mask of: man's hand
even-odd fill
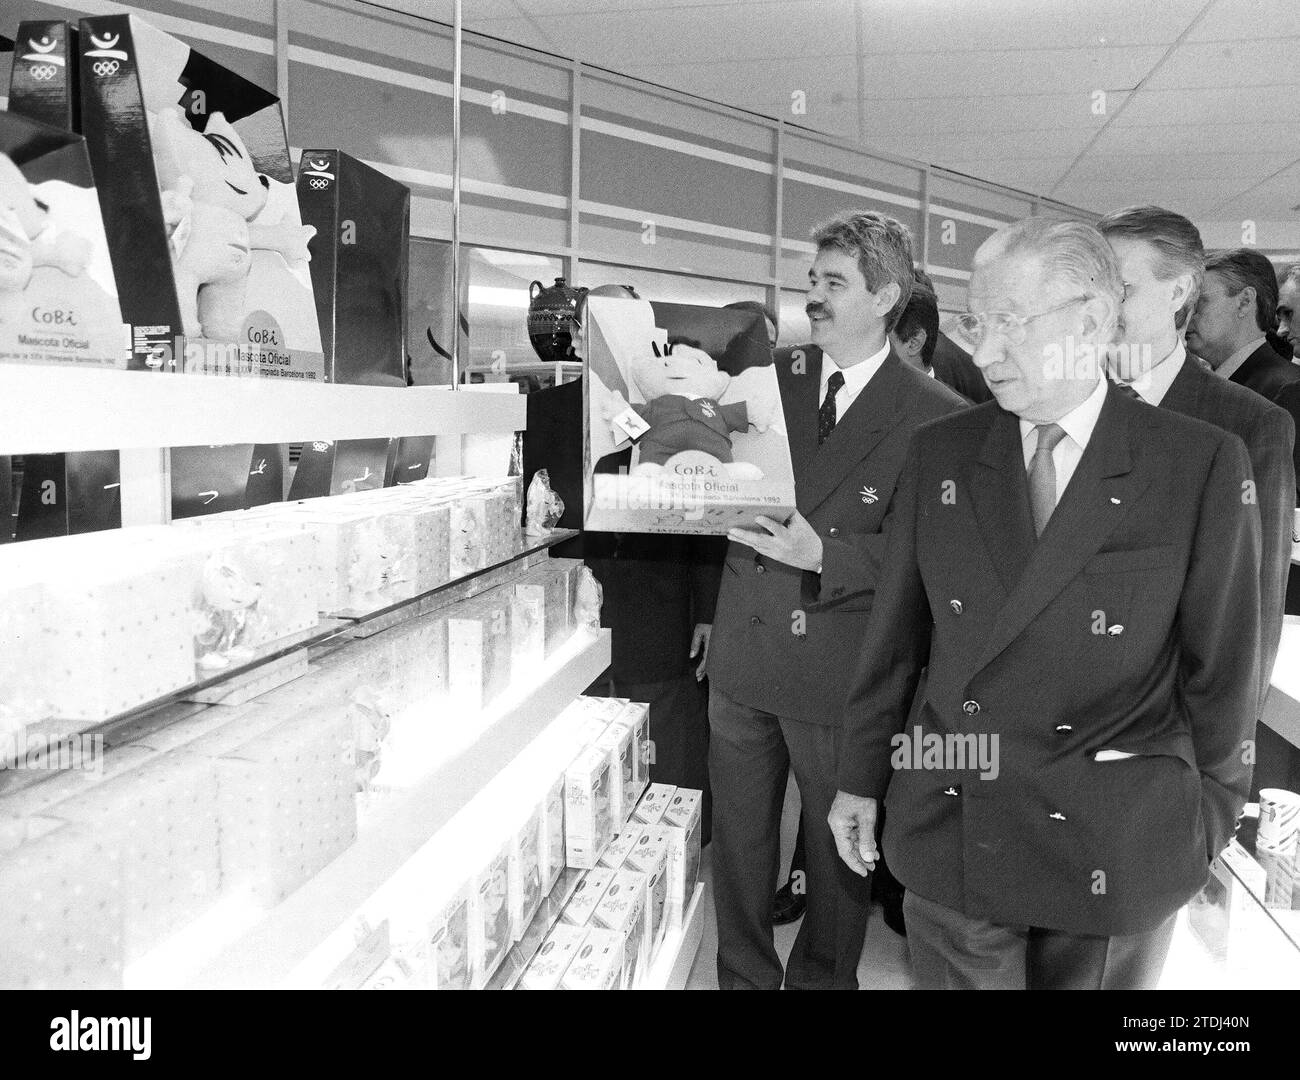
[[[855,873],[865,877],[873,870],[879,855],[875,839],[875,832],[877,817],[877,800],[853,795],[838,790],[827,819],[842,859]]]
[[[728,538],[751,547],[764,556],[803,570],[814,571],[821,567],[823,555],[823,541],[805,518],[796,511],[785,526],[768,517],[758,516],[755,521],[764,531],[734,528],[728,531]]]
[[[711,638],[711,624],[700,623],[695,626],[689,655],[692,659],[699,653],[700,659],[696,671],[697,682],[702,681],[705,676],[709,646]]]

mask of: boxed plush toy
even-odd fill
[[[545,658],[545,618],[544,591],[537,586],[524,583],[516,583],[510,590],[511,607],[512,671],[540,670]]]
[[[636,751],[633,728],[611,724],[596,738],[595,745],[608,751],[610,755],[611,771],[611,812],[616,822],[621,826],[627,819],[636,803],[636,799],[639,794],[633,764]]]
[[[12,113],[0,112],[0,363],[61,364],[114,368],[127,367],[127,345],[114,270],[85,140],[80,136]]]
[[[511,677],[510,657],[511,641],[510,634],[511,616],[508,596],[493,591],[457,605],[448,619],[448,686],[451,697],[459,704],[474,710],[485,708],[509,686]]]
[[[651,957],[657,951],[669,921],[667,908],[669,839],[656,829],[645,829],[625,859],[623,870],[634,870],[646,875],[650,929]]]
[[[643,967],[649,960],[651,943],[648,930],[650,898],[648,888],[648,880],[645,874],[624,869],[617,872],[592,914],[591,925],[596,928],[619,931],[625,937],[624,978],[627,986],[635,986]]]
[[[678,788],[662,816],[659,827],[665,830],[670,841],[669,858],[669,910],[671,923],[679,923],[694,893],[698,879],[701,854],[701,832],[703,792],[695,789]]]
[[[560,923],[553,928],[522,975],[517,989],[532,991],[557,990],[569,965],[579,952],[588,935],[587,928]]]
[[[544,827],[542,807],[538,805],[529,815],[525,822],[512,833],[509,851],[509,886],[512,939],[519,940],[536,914],[543,899],[541,862],[543,847],[542,831]]]
[[[632,821],[653,825],[660,822],[677,789],[674,785],[658,784],[650,784],[631,815]]]
[[[450,505],[449,538],[450,551],[449,558],[450,579],[454,580],[468,575],[488,566],[489,548],[487,537],[488,497],[483,494],[464,493],[455,496]]]
[[[482,989],[494,973],[513,943],[509,905],[509,845],[502,847],[471,880],[469,899],[471,978],[471,989]]]
[[[587,356],[584,371],[584,527],[591,530],[725,535],[731,527],[751,527],[758,514],[785,521],[795,509],[794,479],[779,382],[761,315],[752,312],[595,297],[588,304]]]
[[[600,858],[600,866],[611,869],[618,869],[622,867],[629,853],[641,836],[640,830],[635,823],[631,823],[619,831],[611,841]]]
[[[22,20],[17,27],[15,55],[10,78],[8,111],[70,132],[80,132],[80,106],[78,80],[77,32],[75,26],[58,19]]]
[[[566,868],[564,807],[565,803],[565,777],[560,773],[549,787],[543,805],[543,825],[542,892],[548,896]]]
[[[615,726],[631,728],[632,732],[633,756],[633,784],[627,804],[630,808],[635,808],[649,784],[650,767],[653,759],[653,749],[650,736],[649,705],[630,701],[611,722]]]
[[[586,926],[605,892],[614,879],[614,871],[600,868],[587,871],[578,883],[572,896],[561,913],[561,921],[576,926]]]
[[[310,243],[312,278],[325,358],[326,380],[331,382],[405,387],[407,383],[405,314],[410,202],[410,189],[359,160],[337,149],[306,149],[299,160],[298,195],[303,222],[317,231]]]
[[[597,747],[592,747],[579,755],[566,770],[565,832],[567,864],[578,869],[591,869],[598,864],[599,858],[614,833],[616,826],[612,808],[612,789],[619,779],[612,773],[609,752]]]
[[[438,990],[468,990],[470,981],[469,922],[469,890],[467,886],[459,889],[436,911],[430,929],[429,967],[427,980],[430,988]]]
[[[324,375],[321,338],[308,261],[312,228],[302,224],[279,98],[139,18],[124,13],[80,20],[79,39],[82,125],[95,174],[125,322],[132,324],[132,368],[194,371],[222,375],[251,374],[321,381]]]
[[[561,989],[574,991],[581,990],[613,990],[626,988],[623,966],[625,942],[624,935],[616,931],[592,928],[588,930],[585,940],[568,966],[562,978]]]

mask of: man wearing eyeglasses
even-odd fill
[[[889,789],[883,844],[890,866],[907,890],[904,906],[916,983],[923,988],[1143,988],[1157,982],[1177,910],[1201,889],[1247,795],[1250,777],[1246,741],[1252,735],[1258,688],[1260,526],[1257,510],[1242,500],[1250,462],[1239,438],[1208,424],[1133,400],[1105,381],[1102,368],[1124,294],[1119,270],[1105,239],[1090,225],[1035,217],[999,230],[976,252],[964,325],[995,401],[932,423],[917,432],[901,484],[874,605],[846,709],[838,794],[829,817],[842,859],[860,874],[874,865],[876,803]],[[911,695],[927,663],[925,688],[910,721]]]

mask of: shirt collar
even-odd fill
[[[842,372],[845,382],[845,388],[851,396],[856,396],[867,384],[883,364],[890,352],[890,345],[887,338],[884,347],[867,359],[847,368],[840,368],[837,362],[828,354],[823,351],[823,360],[821,380],[823,395],[831,374],[837,370]]]
[[[1103,406],[1109,382],[1104,378],[1100,378],[1097,385],[1089,396],[1081,403],[1062,417],[1055,421],[1081,450],[1086,448]],[[1038,425],[1033,421],[1020,419],[1020,428],[1023,442]]]
[[[1261,335],[1236,351],[1221,365],[1216,369],[1216,373],[1225,379],[1230,377],[1246,360],[1253,352],[1266,343],[1266,337]]]
[[[1181,370],[1187,355],[1184,342],[1179,337],[1172,352],[1165,358],[1128,384],[1148,403],[1158,406]]]

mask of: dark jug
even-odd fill
[[[575,359],[569,354],[571,338],[570,332],[578,301],[586,290],[568,285],[563,277],[558,277],[552,287],[543,287],[540,281],[533,281],[530,286],[530,301],[527,318],[527,326],[530,340],[538,356],[546,363]]]

